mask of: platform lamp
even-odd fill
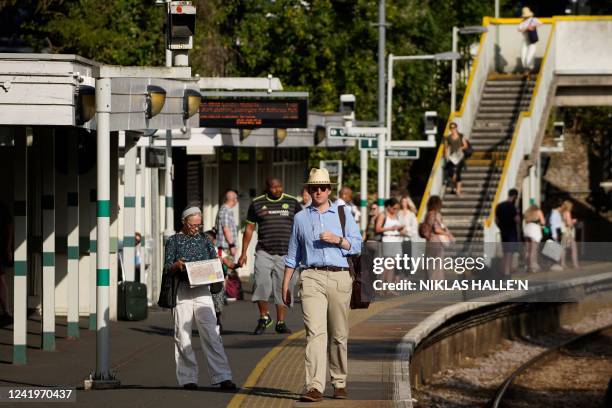
[[[314,134],[314,143],[315,147],[322,143],[323,141],[326,137],[326,130],[325,126],[322,126],[318,125],[320,126],[316,126]]]
[[[287,136],[287,129],[283,128],[277,128],[275,129],[274,138],[274,142],[275,146],[277,146],[283,143]]]
[[[77,89],[76,96],[75,94],[76,102],[76,112],[75,110],[76,118],[76,125],[82,125],[90,121],[94,117],[96,112],[95,99],[95,88],[91,86],[87,85],[80,85]]]
[[[186,120],[198,113],[199,109],[202,99],[202,95],[198,91],[191,89],[186,89],[184,93],[183,100],[183,109],[184,119]]]
[[[162,88],[158,86],[152,85],[147,85],[146,110],[146,118],[149,119],[155,116],[161,112],[165,103],[166,97],[166,91]]]
[[[239,128],[239,138],[241,143],[248,137],[251,135],[252,131],[252,129],[241,128],[240,130]]]

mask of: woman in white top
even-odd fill
[[[400,199],[400,209],[398,215],[399,221],[405,228],[401,231],[403,235],[405,241],[410,241],[418,236],[418,222],[416,216],[417,211],[415,206],[413,202],[409,196],[405,195]]]
[[[534,204],[527,209],[524,214],[524,222],[523,235],[526,242],[526,263],[528,266],[530,272],[536,272],[540,270],[537,260],[538,260],[539,244],[543,238],[542,227],[545,223],[544,215],[538,206]]]
[[[401,233],[405,226],[400,222],[398,215],[400,208],[398,200],[394,198],[389,198],[384,203],[384,211],[377,216],[375,227],[375,233],[382,235],[382,253],[383,257],[394,257],[402,252],[402,245],[403,237]],[[399,281],[399,276],[396,276],[395,269],[386,269],[383,274],[382,278],[384,282],[394,282]],[[384,293],[396,295],[398,293],[391,291],[382,291]]]
[[[533,12],[527,7],[523,7],[522,14],[523,21],[519,25],[517,30],[523,35],[523,42],[521,54],[521,62],[527,76],[534,68],[534,58],[536,50],[536,44],[538,40],[537,29],[538,26],[543,25],[536,17],[535,19]]]

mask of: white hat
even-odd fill
[[[529,18],[534,16],[533,12],[531,11],[529,7],[523,7],[522,10],[522,18]]]
[[[305,184],[308,185],[323,185],[338,184],[336,183],[331,183],[329,175],[328,170],[324,168],[320,169],[316,168],[312,168],[310,172],[308,180]]]

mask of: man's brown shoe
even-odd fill
[[[318,402],[323,400],[323,396],[322,393],[317,390],[313,388],[304,393],[300,398],[300,402]]]
[[[333,397],[335,399],[346,399],[348,398],[348,394],[347,393],[346,388],[334,388],[334,392]]]

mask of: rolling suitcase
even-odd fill
[[[146,285],[139,282],[128,282],[124,281],[119,283],[118,288],[118,318],[121,320],[137,321],[146,319],[147,317],[148,302]]]
[[[119,320],[138,321],[147,319],[148,306],[147,289],[145,284],[139,282],[125,281],[122,256],[119,256],[120,267],[123,280],[118,285],[117,311]]]

